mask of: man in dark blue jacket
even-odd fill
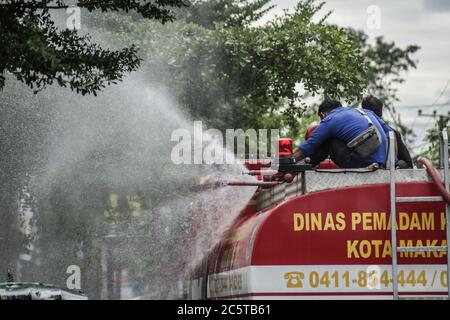
[[[297,162],[309,156],[312,166],[317,165],[329,156],[340,168],[361,168],[370,166],[374,164],[381,166],[385,165],[387,156],[388,140],[388,134],[392,129],[385,124],[384,121],[377,117],[373,112],[366,110],[365,115],[353,108],[343,107],[339,101],[333,100],[325,100],[319,107],[319,115],[322,120],[317,128],[306,142],[304,142],[294,154]],[[370,155],[363,157],[347,146],[347,144],[368,129],[371,125],[375,126],[380,142],[379,146]]]
[[[401,134],[396,130],[392,129],[396,135],[397,153],[397,157],[399,161],[399,167],[403,169],[413,168],[413,162],[410,154],[408,149],[403,141]],[[371,95],[363,99],[361,105],[363,109],[369,110],[373,111],[381,120],[383,117],[383,109],[384,103],[379,99]]]

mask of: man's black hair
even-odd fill
[[[382,112],[383,106],[383,102],[379,99],[377,97],[370,95],[372,96],[365,97],[363,100],[361,105],[363,109],[365,109],[373,111],[377,116],[381,118],[382,116],[383,110]]]
[[[320,105],[318,109],[318,113],[320,117],[321,112],[322,113],[328,112],[339,107],[342,107],[342,104],[338,100],[328,99],[323,102]]]

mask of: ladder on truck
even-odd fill
[[[448,202],[446,202],[445,210],[446,222],[446,246],[432,246],[410,247],[397,247],[397,240],[396,207],[397,203],[416,202],[441,202],[445,201],[444,197],[436,196],[396,197],[395,161],[395,133],[390,131],[389,136],[389,157],[388,157],[390,173],[390,198],[391,220],[392,267],[392,275],[393,297],[394,301],[399,299],[398,282],[398,269],[397,254],[403,252],[447,252],[447,278],[448,298],[450,301],[450,257],[449,252],[450,226],[450,207]],[[447,132],[445,128],[440,135],[440,163],[444,170],[444,181],[445,191],[449,194],[449,148]],[[442,183],[438,177],[437,183]]]

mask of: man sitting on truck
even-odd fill
[[[400,168],[413,168],[413,162],[410,154],[406,146],[403,141],[401,134],[397,131],[391,128],[394,132],[396,136],[397,150],[397,157],[399,161],[398,164]],[[379,99],[371,95],[363,99],[361,105],[363,109],[370,110],[374,112],[378,117],[382,119],[383,111],[383,102]]]
[[[299,161],[307,157],[311,158],[311,164],[314,168],[329,156],[340,168],[360,168],[386,165],[388,140],[387,138],[388,132],[393,131],[386,124],[371,111],[344,107],[338,100],[326,100],[319,107],[318,111],[321,121],[319,125],[309,138],[309,139],[302,144],[294,154],[296,161]]]

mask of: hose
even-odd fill
[[[420,167],[424,166],[431,177],[435,185],[438,189],[439,192],[446,202],[450,205],[450,195],[445,188],[440,178],[439,177],[438,173],[433,165],[429,159],[422,157],[418,159],[418,166]]]

